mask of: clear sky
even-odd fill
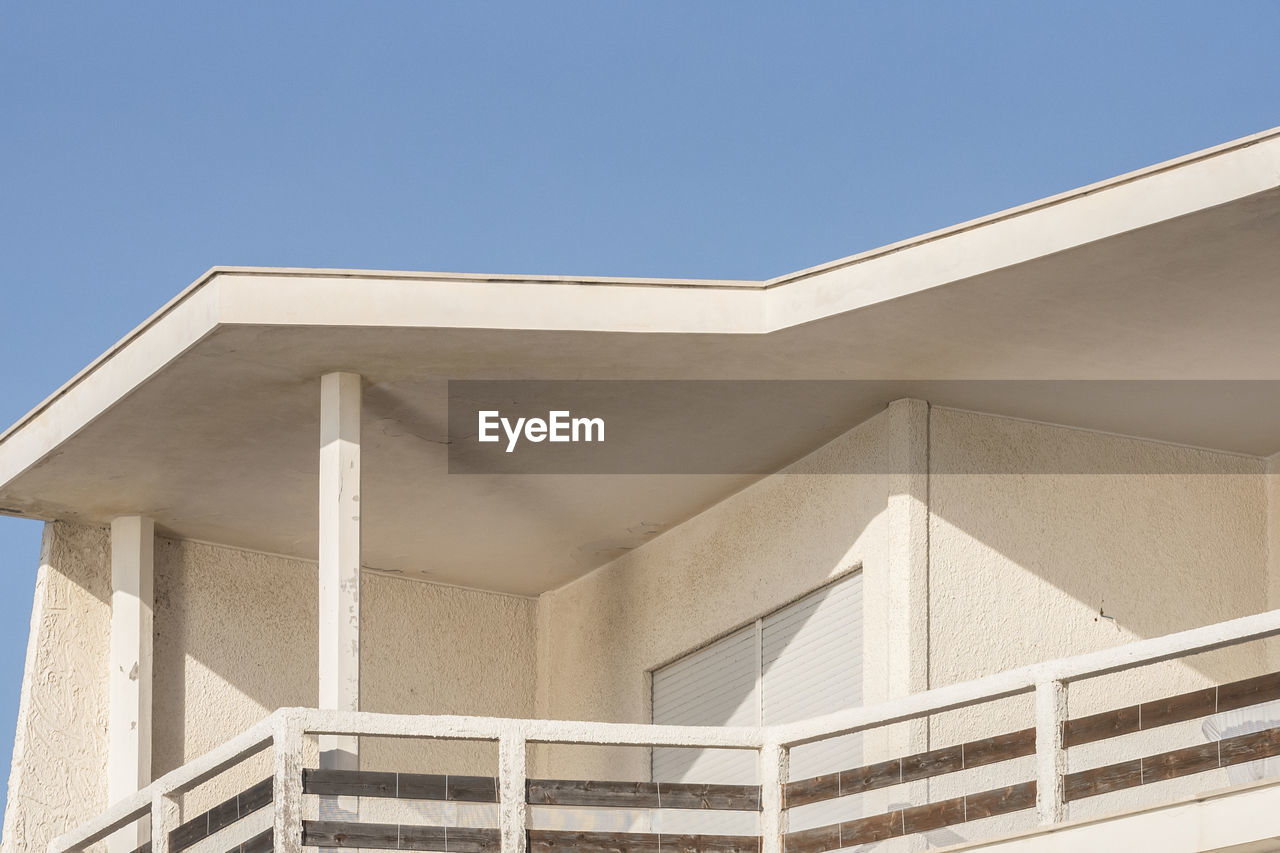
[[[220,264],[761,279],[829,260],[1280,125],[1280,2],[688,2],[254,2],[4,3],[0,11],[0,427],[10,424],[211,265]],[[8,584],[0,614],[0,756],[11,752],[40,537],[37,522],[0,518],[0,568]]]

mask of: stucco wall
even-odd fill
[[[154,648],[153,778],[231,739],[278,706],[315,706],[317,695],[317,587],[315,563],[203,543],[158,539],[156,545]],[[48,525],[38,581],[5,826],[4,850],[42,850],[49,839],[105,808],[110,569],[108,530],[63,524]],[[442,586],[366,571],[362,583],[362,705],[369,710],[408,713],[494,714],[526,717],[534,714],[536,600]],[[488,745],[368,740],[363,745],[363,767],[452,773],[493,773],[497,763]],[[184,811],[194,814],[270,773],[265,753],[220,776],[184,799]]]
[[[780,472],[764,479],[583,578],[542,597],[539,614],[538,709],[546,717],[627,722],[650,721],[650,670],[815,588],[853,566],[883,565],[887,478],[885,472],[886,417],[882,413]],[[575,750],[561,747],[534,753],[535,773],[582,778],[645,779],[649,770],[645,751]],[[866,593],[867,609],[881,615],[873,592]]]
[[[45,527],[22,687],[3,832],[3,851],[43,851],[50,839],[106,807],[106,785],[110,595],[109,542],[107,530],[52,523]]]
[[[938,686],[1045,659],[1071,655],[1258,612],[1267,609],[1267,502],[1264,460],[935,407],[930,414],[930,683]],[[1230,677],[1231,668],[1205,673],[1214,677]],[[1095,473],[1110,470],[1162,473]]]
[[[937,687],[1042,660],[1072,655],[1263,611],[1268,607],[1268,502],[1264,460],[936,407],[930,412],[929,550],[930,684]],[[1070,685],[1069,715],[1080,716],[1268,671],[1264,643],[1256,643]],[[1200,720],[1069,750],[1069,769],[1078,770],[1204,742]],[[1033,703],[1025,697],[945,715],[931,725],[932,744],[939,746],[1031,725]],[[1226,772],[1200,775],[1071,803],[1070,817],[1083,817],[1227,785]],[[980,773],[983,781],[966,780],[970,790],[1018,782],[1034,773],[1029,759]],[[957,795],[959,778],[931,782],[933,797]],[[1002,830],[1034,822],[1030,814],[1004,819]],[[972,839],[976,828],[958,830]]]
[[[393,713],[432,713],[519,717],[533,717],[535,709],[537,601],[530,598],[488,593],[402,579],[366,572],[362,586],[364,618],[362,625],[362,708]],[[364,769],[461,774],[494,774],[498,770],[496,745],[484,743],[436,743],[420,741],[364,739],[361,758]]]
[[[160,774],[228,740],[277,707],[317,704],[317,584],[315,563],[200,543],[162,540],[157,543],[154,768]],[[362,574],[361,706],[368,711],[532,716],[534,707],[536,600],[456,588],[367,571]],[[497,758],[487,745],[365,739],[361,746],[364,769],[462,773],[492,772]]]

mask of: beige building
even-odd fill
[[[215,267],[0,437],[0,512],[46,521],[3,831],[4,850],[219,853],[327,847],[485,853],[896,850],[1280,850],[1280,663],[1268,641],[1280,624],[1280,129],[894,245],[767,281],[599,279]],[[527,431],[519,446],[481,445],[473,411],[551,403],[581,390],[602,413],[602,442],[559,448]]]

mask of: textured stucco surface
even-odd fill
[[[316,706],[318,686],[318,610],[316,565],[311,562],[188,541],[160,540],[157,545],[155,771],[160,774],[221,744],[280,706]],[[362,575],[361,705],[364,710],[404,713],[484,714],[527,717],[533,715],[536,600],[450,587],[365,571]],[[495,759],[486,745],[368,739],[362,745],[362,768],[462,773],[492,772]],[[200,798],[213,801],[239,784],[256,781],[269,773],[267,761],[259,758]]]
[[[846,570],[862,564],[865,574],[884,564],[885,537],[882,525],[886,502],[885,450],[887,418],[881,413],[780,472],[762,480],[580,580],[542,596],[540,608],[538,708],[543,717],[646,723],[651,716],[648,671],[815,588]],[[647,779],[648,757],[644,750],[577,750],[562,747],[534,752],[535,772],[589,778]],[[864,595],[869,637],[877,633],[883,585],[867,576]]]
[[[366,572],[363,581],[363,612],[362,707],[366,710],[408,714],[433,713],[527,718],[535,715],[537,601],[529,598],[467,590]],[[360,761],[365,769],[460,774],[493,774],[497,766],[496,745],[483,743],[364,739]]]
[[[1267,610],[1267,541],[1265,464],[1262,460],[934,407],[930,419],[930,683],[936,687],[1036,661],[1077,654]],[[1124,470],[1137,464],[1148,470],[1179,470],[1178,474],[1060,473],[1076,458],[1090,459],[1092,468]],[[1236,675],[1234,667],[1204,673],[1215,678]],[[1240,658],[1239,651],[1220,660]]]
[[[1073,655],[1264,611],[1268,608],[1268,507],[1264,460],[935,407],[930,412],[929,553],[930,683],[940,686],[1039,661]],[[1264,643],[1253,644],[1075,683],[1068,692],[1069,716],[1078,716],[1266,672]],[[1198,721],[1069,750],[1070,771],[1205,742]],[[941,716],[931,727],[932,744],[943,745],[1030,725],[1032,703],[1025,697]],[[1070,817],[1086,817],[1227,785],[1226,773],[1210,773],[1071,803]],[[977,785],[992,787],[1019,781],[1033,770],[1028,760],[979,772]],[[957,777],[930,783],[934,797],[956,794]],[[993,822],[990,832],[1019,828],[1029,818],[1013,816]],[[1177,471],[1157,474],[1063,473],[1082,470]],[[967,838],[984,837],[977,826],[959,830]]]
[[[103,529],[56,523],[46,525],[36,586],[3,831],[3,851],[43,851],[49,840],[107,806],[107,777],[108,653],[110,610],[109,536]]]
[[[317,704],[317,576],[315,563],[204,543],[158,539],[156,543],[153,778],[217,747],[279,707]],[[43,850],[48,839],[102,810],[106,803],[106,732],[110,597],[109,534],[103,529],[58,523],[48,526],[36,597],[5,826],[4,851]],[[536,600],[455,588],[365,571],[362,582],[363,641],[362,704],[367,711],[533,716],[534,703]],[[493,773],[497,754],[485,744],[368,739],[362,759],[365,768],[458,773]],[[262,753],[186,795],[183,811],[194,814],[270,774],[269,755]]]
[[[317,577],[315,564],[261,553],[194,542],[157,539],[155,553],[153,779],[226,742],[279,706],[315,705],[317,698]],[[270,775],[270,757],[264,754],[248,761],[184,798],[184,809],[195,813]]]

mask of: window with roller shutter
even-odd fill
[[[663,725],[753,725],[791,722],[862,704],[862,575],[857,571],[653,672],[653,721]],[[655,781],[748,784],[756,780],[755,754],[750,751],[654,749],[652,767]],[[858,766],[861,762],[860,737],[855,734],[832,741],[800,747],[791,752],[791,778],[802,778]]]

